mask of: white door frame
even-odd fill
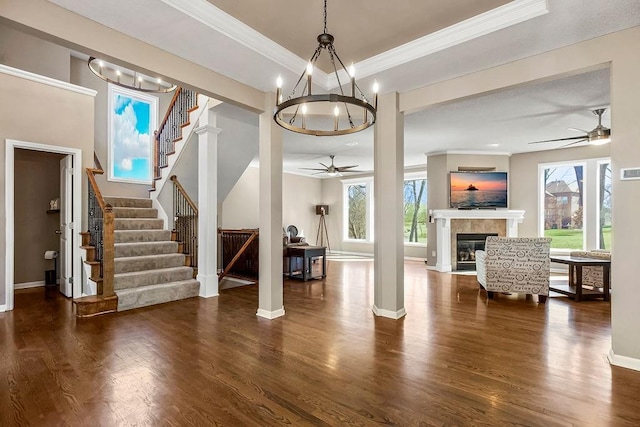
[[[7,312],[14,309],[14,240],[15,236],[14,223],[14,184],[15,180],[14,149],[18,148],[23,149],[69,155],[73,156],[74,171],[72,179],[73,185],[73,195],[68,195],[73,198],[74,233],[79,233],[82,223],[82,184],[81,179],[82,151],[76,148],[64,147],[31,142],[6,139],[5,164],[5,216],[6,220],[5,239],[5,279],[6,295],[5,299]],[[73,296],[78,298],[81,294],[81,261],[80,250],[75,252],[72,263],[74,281],[73,288]]]

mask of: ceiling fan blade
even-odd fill
[[[363,173],[368,171],[358,170],[344,170],[340,169],[339,172],[343,172],[347,173],[354,172],[361,172]]]
[[[318,163],[320,164],[327,169],[330,167],[321,162]]]
[[[326,172],[326,169],[318,168],[300,168],[298,169],[306,170],[310,170]]]
[[[567,130],[574,131],[582,132],[583,133],[588,134],[589,132],[585,130],[577,128],[572,127],[568,127],[570,128],[567,128]]]
[[[360,166],[358,165],[352,165],[348,166],[340,166],[335,168],[338,169],[342,170],[352,168]]]
[[[580,140],[569,143],[570,144],[563,145],[559,148],[562,148],[567,147],[572,145],[577,144],[584,141],[587,141],[587,138]]]
[[[584,139],[588,137],[587,135],[584,135],[580,136],[574,137],[555,139],[532,142],[528,143],[529,144],[534,144],[550,142],[563,141],[573,140],[578,139]]]

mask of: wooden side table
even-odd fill
[[[610,301],[610,270],[611,260],[568,256],[551,256],[550,261],[569,265],[569,275],[568,282],[555,280],[550,283],[549,290],[569,296],[574,298],[576,302],[580,302],[584,298],[602,297],[604,301]],[[597,266],[603,268],[603,288],[601,292],[597,287],[592,290],[582,288],[582,266]]]

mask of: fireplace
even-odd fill
[[[456,236],[456,270],[475,270],[475,250],[484,250],[485,246],[485,241],[488,236],[498,236],[498,233],[458,233]]]

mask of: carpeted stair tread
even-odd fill
[[[113,207],[127,207],[148,208],[152,208],[152,200],[148,198],[119,197],[113,196],[105,196],[104,199],[105,203],[109,204]]]
[[[143,271],[115,274],[114,277],[114,289],[119,290],[147,286],[186,280],[193,278],[193,269],[190,267],[182,266],[180,267],[164,268],[147,271]]]
[[[115,230],[114,235],[115,243],[147,242],[170,241],[171,235],[171,231],[167,230]]]
[[[151,255],[116,258],[114,260],[114,270],[115,274],[131,272],[137,271],[154,270],[161,268],[177,267],[184,266],[185,262],[185,254],[173,253],[171,254]]]
[[[177,253],[179,243],[170,241],[161,241],[159,242],[142,242],[120,243],[115,243],[115,257],[118,258],[150,255],[171,254]]]
[[[115,218],[157,218],[158,214],[157,209],[151,208],[124,207],[114,207],[113,211]]]
[[[116,218],[114,222],[115,230],[141,230],[160,229],[164,229],[164,222],[162,219],[154,218]]]
[[[199,294],[200,284],[196,279],[185,280],[135,288],[119,290],[115,291],[118,298],[118,311],[122,311],[152,305],[198,296]]]

